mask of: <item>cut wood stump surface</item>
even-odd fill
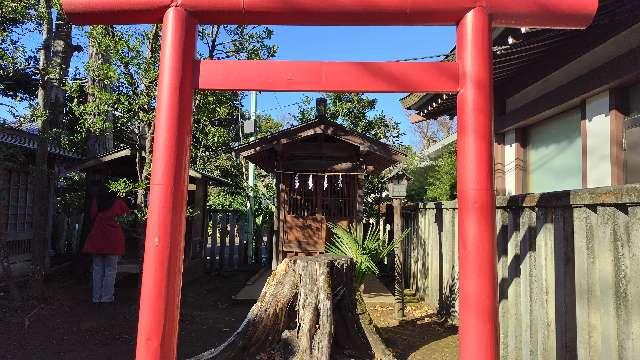
[[[253,307],[240,327],[225,343],[191,359],[193,360],[216,359],[340,359],[393,359],[392,354],[381,341],[366,310],[361,295],[354,287],[353,275],[355,267],[352,259],[328,255],[309,257],[293,257],[284,260],[270,276],[257,302]]]

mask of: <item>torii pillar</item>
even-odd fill
[[[584,28],[591,22],[598,6],[596,0],[324,0],[96,0],[62,0],[63,8],[70,21],[78,25],[113,24],[163,24],[163,28],[149,203],[136,355],[137,359],[175,359],[178,329],[187,189],[187,174],[191,133],[192,96],[195,89],[226,90],[351,92],[431,92],[458,93],[459,291],[460,358],[485,360],[498,358],[497,286],[495,229],[495,201],[493,181],[493,123],[491,27]],[[323,25],[457,25],[457,61],[449,63],[248,61],[200,61],[195,58],[196,25],[201,24]]]

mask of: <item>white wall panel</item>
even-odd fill
[[[516,194],[516,170],[516,153],[515,130],[511,130],[505,133],[505,144],[504,148],[505,154],[505,185],[506,195],[512,195]]]
[[[586,100],[587,140],[587,187],[594,187],[611,186],[611,181],[610,139],[610,123],[609,100],[609,93],[606,91]]]

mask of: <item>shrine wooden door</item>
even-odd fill
[[[324,252],[326,243],[331,235],[327,226],[328,222],[339,224],[345,227],[349,226],[355,217],[357,189],[357,178],[353,175],[284,174],[283,175],[283,189],[286,193],[281,198],[280,210],[284,213],[282,217],[281,251],[284,257],[299,255],[316,255]]]

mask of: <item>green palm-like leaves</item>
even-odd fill
[[[353,259],[356,267],[354,277],[356,287],[359,288],[369,276],[378,274],[377,264],[386,258],[394,249],[396,242],[392,241],[386,241],[381,237],[377,226],[373,225],[369,230],[366,235],[359,230],[357,226],[351,225],[348,229],[336,224],[328,224],[333,233],[333,238],[326,246],[326,251],[332,254],[342,256],[347,256]],[[405,233],[396,241],[400,241],[407,234]]]

